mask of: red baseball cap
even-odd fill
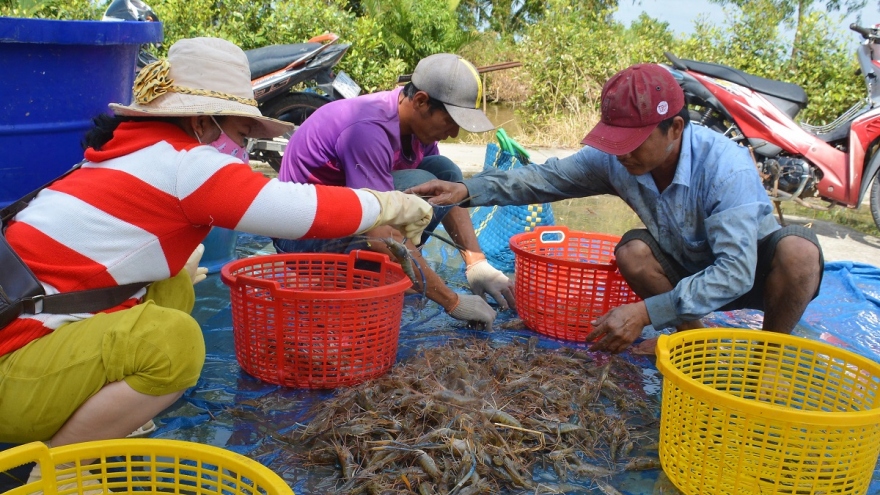
[[[582,143],[613,155],[623,155],[631,152],[643,143],[660,122],[678,114],[685,104],[683,91],[668,70],[658,64],[637,64],[629,67],[612,76],[604,85],[601,96],[601,121],[587,134]]]

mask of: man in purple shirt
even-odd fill
[[[485,132],[495,128],[479,107],[482,100],[482,84],[478,71],[468,62],[455,54],[436,54],[421,60],[413,73],[411,81],[405,87],[330,103],[319,108],[294,133],[283,156],[279,177],[282,181],[375,189],[379,191],[402,190],[435,179],[459,181],[463,178],[459,167],[438,152],[437,142],[458,135],[460,127],[471,132]],[[489,264],[480,248],[467,210],[458,206],[435,207],[434,217],[421,242],[442,221],[453,242],[458,246],[466,265],[466,277],[474,295],[456,293],[428,266],[416,247],[407,242],[411,256],[424,276],[424,291],[427,297],[441,305],[451,317],[490,329],[496,314],[483,298],[489,294],[503,308],[512,307],[514,302],[509,279]],[[338,240],[274,240],[278,252],[342,252],[365,248],[390,254],[385,243],[375,241],[391,237],[401,240],[401,236],[391,228],[379,227],[366,233],[364,237]]]

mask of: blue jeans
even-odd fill
[[[392,175],[395,190],[402,191],[420,184],[436,179],[453,182],[459,182],[463,180],[462,172],[458,166],[448,158],[440,155],[433,155],[424,158],[417,169],[394,171]],[[276,252],[283,253],[325,252],[340,253],[347,253],[355,249],[367,249],[367,239],[361,235],[334,239],[306,239],[302,240],[272,239]],[[453,206],[434,206],[433,217],[422,236],[420,245],[427,241],[430,235]]]

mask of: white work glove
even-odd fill
[[[484,298],[486,294],[490,295],[503,309],[515,308],[515,304],[511,281],[508,278],[504,273],[491,266],[488,260],[484,259],[467,266],[466,271],[466,277],[473,293]]]
[[[475,295],[461,295],[460,293],[458,302],[451,310],[447,311],[450,316],[459,320],[465,321],[476,324],[483,329],[488,331],[492,331],[492,325],[496,316],[496,312],[490,307],[486,301],[479,296]]]
[[[429,203],[417,196],[396,191],[382,192],[364,188],[364,190],[373,194],[377,199],[380,205],[380,213],[374,225],[366,230],[370,230],[382,225],[389,225],[399,230],[416,245],[420,242],[422,233],[429,223],[433,215],[433,209]]]
[[[198,265],[205,250],[204,244],[199,244],[190,256],[184,266],[184,268],[189,274],[194,285],[206,279],[208,271],[207,268],[198,266]]]

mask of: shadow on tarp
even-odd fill
[[[307,466],[295,454],[302,451],[291,439],[291,433],[308,421],[310,409],[333,396],[333,391],[290,389],[261,382],[240,370],[235,358],[228,288],[220,280],[218,273],[197,286],[197,302],[194,315],[203,327],[207,349],[207,358],[199,383],[174,405],[156,419],[160,427],[151,437],[187,440],[222,447],[256,459],[283,477],[298,495],[332,492],[337,472],[331,467]],[[827,263],[820,296],[811,303],[794,334],[839,346],[880,362],[880,269],[869,265],[845,262]],[[423,301],[420,296],[406,296],[398,356],[398,363],[422,348],[442,345],[450,339],[474,337],[501,344],[538,335],[517,324],[514,311],[501,311],[495,326],[512,327],[489,332],[470,330],[448,316],[435,303]],[[433,239],[425,245],[424,252],[434,268],[457,291],[468,292],[460,257],[456,251]],[[677,493],[660,470],[620,474],[609,481],[624,494]],[[760,328],[762,316],[754,311],[712,313],[705,320],[706,326],[722,326]],[[630,356],[631,361],[643,368],[643,385],[647,393],[660,401],[661,377],[653,363],[646,357]],[[241,234],[235,251],[239,257],[274,253],[267,238]],[[548,348],[585,346],[539,336],[539,347]],[[551,484],[556,480],[552,470],[535,469],[535,481]],[[868,493],[880,495],[880,469],[876,469]],[[588,479],[579,482],[585,493],[597,488]],[[636,452],[632,455],[657,456],[655,451]],[[568,480],[577,486],[578,480]]]

